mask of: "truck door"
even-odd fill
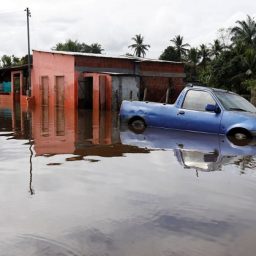
[[[218,113],[206,111],[205,108],[208,104],[216,105],[217,103],[209,92],[201,90],[189,89],[186,95],[181,108],[178,111],[177,116],[181,126],[184,130],[208,132],[211,133],[220,133],[220,125],[222,116],[222,112]]]

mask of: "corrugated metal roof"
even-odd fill
[[[81,56],[94,57],[107,58],[124,59],[128,59],[133,60],[136,62],[151,62],[168,63],[179,64],[183,64],[182,62],[168,61],[164,60],[152,59],[148,58],[144,58],[133,56],[122,55],[118,56],[110,55],[99,54],[89,53],[73,52],[63,51],[54,51],[38,50],[34,49],[33,51],[49,53],[56,54],[68,55],[73,56]]]
[[[135,74],[124,73],[112,72],[91,72],[93,73],[102,74],[114,76],[130,76],[134,77],[139,76],[141,75]],[[87,73],[87,71],[86,71],[82,73]]]

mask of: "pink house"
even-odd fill
[[[118,110],[122,100],[144,100],[160,102],[173,102],[176,98],[177,94],[183,89],[184,67],[183,63],[140,58],[127,56],[116,57],[97,54],[74,53],[74,52],[43,51],[33,50],[33,62],[31,74],[31,98],[27,99],[26,95],[27,85],[27,66],[11,68],[0,69],[0,104],[8,104],[13,106],[17,103],[26,104],[28,100],[37,106],[58,107],[66,107],[75,109],[80,108],[87,108],[97,110]],[[8,92],[4,90],[9,86]]]
[[[166,90],[171,87],[173,93],[170,98],[170,102],[183,87],[184,69],[184,65],[180,63],[146,59],[131,57],[111,57],[102,55],[66,52],[55,52],[33,51],[32,88],[32,96],[36,104],[54,106],[62,106],[76,108],[85,108],[111,110],[118,110],[122,100],[127,99],[135,100],[142,99],[157,101],[165,100]],[[147,95],[144,95],[145,89],[147,87]]]

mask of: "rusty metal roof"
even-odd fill
[[[55,51],[37,50],[33,50],[33,51],[46,53],[57,54],[68,55],[73,56],[77,56],[94,57],[107,58],[124,59],[128,59],[132,60],[136,62],[152,62],[176,64],[184,64],[181,62],[170,61],[155,59],[145,58],[133,56],[122,55],[118,56],[110,55],[99,54],[89,53],[76,52],[60,51]]]

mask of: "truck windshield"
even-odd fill
[[[225,109],[231,111],[238,111],[251,112],[256,113],[256,108],[249,102],[244,98],[236,94],[225,92],[215,92],[215,94]]]

